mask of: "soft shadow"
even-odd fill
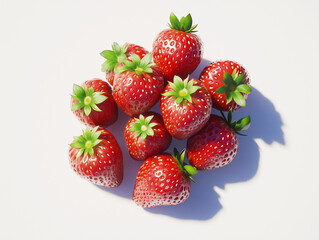
[[[191,196],[183,203],[174,207],[168,206],[155,207],[145,210],[155,214],[162,214],[176,218],[183,219],[207,220],[213,217],[223,208],[219,200],[219,196],[213,188],[217,187],[225,190],[225,184],[242,182],[247,181],[254,177],[258,170],[260,154],[258,146],[255,139],[262,139],[265,143],[270,144],[276,142],[283,145],[285,144],[284,135],[282,128],[283,124],[280,115],[276,110],[271,101],[264,96],[256,89],[252,87],[252,92],[248,100],[246,108],[237,111],[233,113],[234,120],[250,114],[252,121],[252,125],[246,132],[248,136],[238,136],[239,144],[239,149],[235,158],[232,163],[224,167],[210,171],[199,172],[194,177],[197,183],[192,185]],[[180,149],[185,147],[187,141],[180,141],[174,140],[173,144]],[[213,109],[213,113],[217,113]]]
[[[256,139],[262,139],[265,143],[270,144],[276,142],[283,145],[285,144],[284,135],[282,128],[283,124],[280,115],[276,110],[273,104],[259,91],[255,88],[252,88],[252,92],[248,99],[246,108],[243,108],[233,113],[234,121],[250,114],[252,121],[252,126],[246,131],[247,137],[238,136],[239,144],[239,149],[237,155],[232,163],[222,168],[209,171],[200,172],[194,176],[197,183],[192,183],[192,188],[190,197],[184,203],[174,206],[163,206],[146,209],[149,213],[166,215],[174,218],[185,219],[207,220],[213,217],[223,208],[219,200],[219,196],[213,188],[217,187],[225,190],[225,184],[242,182],[247,181],[254,177],[258,170],[260,154]],[[117,188],[111,189],[97,186],[105,191],[126,198],[132,198],[135,181],[137,173],[142,162],[136,161],[131,158],[127,149],[124,137],[124,129],[129,117],[119,108],[119,119],[115,124],[108,128],[115,136],[122,149],[124,161],[124,176],[123,183]],[[167,152],[173,152],[174,147],[182,151],[186,146],[186,140],[182,141],[173,139],[172,143]],[[199,66],[191,76],[193,78],[198,78],[202,69],[209,64],[209,61],[204,59]],[[160,113],[160,104],[158,103],[150,110]],[[219,115],[215,109],[211,112]]]
[[[201,73],[203,70],[211,61],[210,61],[206,59],[202,59],[200,63],[193,73],[191,75],[190,73],[190,78],[193,78],[199,80]]]

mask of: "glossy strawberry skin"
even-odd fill
[[[127,46],[127,50],[125,53],[126,56],[128,60],[131,60],[131,55],[134,54],[138,55],[141,59],[148,53],[148,51],[142,47],[138,45],[132,44],[128,44]],[[115,75],[114,70],[112,71],[106,71],[106,81],[107,81],[113,86],[114,79]],[[124,65],[123,63],[119,63],[118,68]]]
[[[102,131],[102,132],[99,138],[102,140],[98,145],[94,147],[94,153],[92,156],[89,154],[84,158],[82,154],[78,159],[76,159],[79,149],[71,147],[69,149],[69,154],[70,164],[73,170],[79,175],[83,178],[97,185],[112,188],[116,187],[120,185],[123,179],[123,158],[121,149],[112,133],[105,129],[99,127],[98,131]]]
[[[139,137],[135,138],[135,132],[129,130],[133,125],[136,120],[135,118],[131,118],[128,122],[125,128],[124,134],[128,150],[133,159],[142,161],[153,155],[160,153],[166,150],[170,145],[172,140],[171,136],[166,129],[162,118],[160,114],[154,112],[150,112],[143,114],[145,118],[149,116],[154,116],[150,122],[158,124],[153,128],[154,136],[148,136],[143,140]]]
[[[248,73],[241,65],[233,61],[216,61],[218,62],[213,62],[204,68],[201,74],[200,79],[204,84],[211,96],[212,100],[212,107],[222,111],[229,111],[231,108],[233,112],[241,107],[232,100],[228,105],[226,98],[226,94],[220,94],[215,91],[224,84],[222,80],[223,78],[224,72],[228,72],[230,75],[236,68],[239,75],[243,73],[245,74],[246,83],[244,84],[250,85],[250,81]],[[243,93],[243,97],[247,100],[249,94]]]
[[[118,111],[116,103],[113,97],[111,87],[104,81],[100,79],[93,79],[83,82],[89,88],[93,88],[95,92],[103,92],[102,96],[103,95],[107,97],[105,101],[97,105],[101,111],[95,111],[93,108],[91,112],[87,117],[84,113],[82,115],[82,109],[79,109],[73,112],[76,117],[83,123],[88,126],[93,127],[97,126],[106,127],[114,123],[117,119],[118,115]],[[71,98],[71,106],[78,102],[72,98]]]
[[[140,168],[137,176],[133,194],[133,201],[138,205],[144,208],[165,205],[175,205],[184,202],[189,197],[191,189],[191,185],[189,177],[182,171],[172,156],[168,154],[160,154],[151,157],[145,160]]]
[[[160,32],[153,44],[153,53],[154,63],[159,66],[162,70],[167,81],[172,81],[175,74],[183,79],[188,75],[194,71],[199,64],[201,60],[202,53],[201,46],[202,45],[200,39],[196,35],[172,29],[165,30]]]
[[[211,115],[209,120],[206,125],[199,132],[187,140],[187,153],[188,159],[190,164],[194,166],[199,170],[209,170],[222,167],[230,163],[234,158],[238,150],[238,141],[235,133],[231,127],[220,117],[216,115]]]
[[[153,73],[144,73],[139,76],[134,72],[130,71],[126,71],[116,75],[114,80],[113,91],[113,95],[115,100],[118,105],[125,113],[131,117],[147,112],[150,108],[156,104],[160,98],[162,91],[164,87],[164,79],[161,70],[156,66],[152,66]]]
[[[176,100],[172,98],[164,96],[161,97],[161,111],[165,125],[170,134],[175,138],[181,140],[188,138],[196,133],[205,125],[209,118],[211,111],[211,99],[209,94],[207,90],[204,86],[201,81],[194,79],[194,86],[200,86],[201,88],[195,92],[192,96],[192,103],[189,102],[185,103],[176,104]],[[164,89],[164,93],[167,92],[172,91],[172,87],[168,84]]]

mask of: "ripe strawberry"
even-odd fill
[[[123,111],[130,116],[138,116],[139,114],[147,112],[151,107],[157,103],[160,98],[164,85],[164,79],[161,70],[155,65],[151,63],[152,57],[150,52],[141,59],[136,55],[134,53],[131,57],[133,62],[125,60],[125,65],[119,68],[118,71],[119,73],[115,75],[113,86],[113,95],[116,102]]]
[[[199,64],[201,60],[202,53],[201,46],[201,42],[198,36],[194,35],[194,29],[198,26],[196,25],[192,26],[192,18],[189,13],[186,17],[182,17],[180,21],[172,12],[170,18],[170,23],[169,25],[171,29],[165,30],[159,33],[153,44],[153,49],[154,63],[158,65],[162,69],[164,76],[167,81],[172,81],[175,75],[180,76],[183,80],[188,75],[194,71]]]
[[[126,125],[124,134],[127,146],[130,154],[134,159],[139,160],[144,160],[149,157],[164,151],[168,148],[171,142],[172,138],[166,129],[163,122],[162,117],[157,113],[153,112],[149,112],[144,114],[140,114],[138,118],[131,118]]]
[[[130,44],[126,43],[121,48],[118,43],[114,42],[112,46],[112,50],[105,50],[100,53],[102,57],[106,58],[106,60],[102,65],[102,71],[107,73],[106,74],[106,79],[112,86],[114,81],[115,71],[116,69],[124,65],[124,60],[131,60],[131,54],[135,54],[141,58],[142,58],[149,52],[142,47],[134,44]]]
[[[240,65],[232,61],[219,61],[217,62],[212,62],[202,71],[200,79],[204,84],[210,94],[212,99],[213,107],[219,110],[226,111],[232,110],[233,111],[245,106],[248,95],[251,91],[250,86],[249,88],[250,80],[247,71]]]
[[[238,148],[238,142],[236,134],[244,135],[239,132],[247,129],[250,125],[250,116],[241,119],[237,122],[231,120],[233,112],[229,111],[227,119],[222,112],[223,118],[216,115],[211,115],[209,120],[206,125],[199,132],[187,140],[187,153],[188,159],[190,164],[194,166],[199,170],[209,170],[222,167],[230,163],[234,158],[237,152]]]
[[[165,88],[161,98],[161,111],[165,125],[170,134],[177,139],[185,139],[191,136],[200,130],[205,125],[209,118],[211,111],[211,97],[201,81],[193,79],[189,81],[188,77],[184,80],[177,76],[174,77],[174,83],[170,82]]]
[[[74,137],[74,141],[70,145],[69,153],[70,163],[74,171],[79,175],[95,184],[111,188],[119,186],[121,184],[123,177],[123,158],[121,149],[113,135],[105,129],[96,127],[91,130],[88,128],[84,131],[82,136]]]
[[[89,126],[94,127],[99,125],[105,127],[110,125],[116,121],[118,116],[118,111],[117,106],[113,98],[112,91],[110,87],[106,82],[99,79],[93,79],[83,83],[82,87],[78,85],[74,84],[73,87],[73,93],[71,101],[71,110],[80,121]]]
[[[139,170],[136,180],[133,195],[133,201],[138,205],[145,208],[163,205],[175,205],[184,202],[189,196],[191,189],[190,179],[193,180],[191,176],[197,173],[197,169],[189,165],[185,165],[183,161],[185,153],[185,149],[180,155],[175,148],[175,155],[165,154],[166,153],[153,156],[145,160]]]

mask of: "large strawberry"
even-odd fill
[[[165,125],[170,134],[177,139],[185,139],[191,136],[200,130],[205,125],[209,118],[211,111],[211,100],[210,95],[201,81],[194,79],[189,81],[188,77],[184,80],[177,76],[175,76],[174,83],[170,82],[165,88],[161,98],[161,105],[160,105],[163,118]]]
[[[110,87],[106,82],[99,79],[93,79],[83,83],[81,86],[74,84],[73,87],[73,94],[71,100],[71,109],[75,115],[80,121],[89,126],[94,127],[99,125],[105,127],[110,125],[116,121],[118,116],[118,111],[117,106],[113,98],[112,91]]]
[[[117,43],[115,41],[112,46],[112,50],[104,50],[99,54],[107,60],[102,64],[102,71],[107,73],[106,74],[106,79],[112,86],[114,80],[115,72],[117,68],[123,66],[125,60],[131,60],[131,54],[135,54],[141,58],[142,58],[149,52],[139,45],[125,43],[122,47]]]
[[[82,136],[74,137],[74,141],[70,145],[69,153],[70,163],[74,171],[79,175],[95,184],[111,188],[119,186],[121,184],[123,177],[123,158],[121,149],[113,135],[105,129],[96,127],[91,130],[88,128],[84,131]]]
[[[144,114],[140,114],[139,118],[131,118],[126,125],[124,134],[127,146],[130,154],[134,159],[139,160],[144,160],[149,157],[164,151],[168,148],[171,142],[172,138],[166,129],[163,122],[162,117],[157,113],[153,112],[149,112]]]
[[[237,152],[238,148],[238,142],[236,134],[245,135],[239,132],[245,130],[250,126],[250,116],[243,118],[236,122],[231,120],[233,112],[229,111],[227,119],[222,112],[223,118],[216,115],[211,115],[209,120],[206,125],[199,132],[187,140],[187,153],[188,159],[190,164],[194,166],[199,170],[209,170],[222,167],[230,163],[234,158]]]
[[[163,30],[156,38],[153,44],[153,51],[154,61],[162,70],[167,81],[172,81],[175,75],[176,75],[182,78],[186,78],[188,74],[192,73],[200,63],[202,54],[201,45],[202,45],[200,39],[194,33],[197,25],[192,26],[192,18],[189,13],[186,17],[182,17],[180,20],[171,12],[170,19],[170,23],[169,25],[171,29]]]
[[[163,205],[175,205],[184,202],[189,197],[191,189],[191,184],[190,179],[193,180],[191,176],[197,173],[197,169],[189,165],[185,165],[183,161],[185,150],[180,155],[175,148],[175,155],[165,154],[166,153],[153,156],[145,160],[139,170],[136,180],[133,195],[133,199],[136,204],[144,208],[145,208]]]
[[[200,79],[204,84],[207,89],[210,93],[212,99],[213,107],[219,110],[226,111],[232,110],[233,111],[245,106],[248,95],[251,91],[251,88],[249,87],[250,81],[247,71],[239,64],[232,61],[216,61],[218,62],[213,62],[206,66],[202,72]]]
[[[141,60],[137,55],[134,54],[131,56],[132,62],[127,60],[125,61],[125,65],[119,68],[118,71],[119,73],[115,75],[113,86],[113,95],[116,102],[123,111],[130,116],[138,116],[139,114],[147,112],[150,108],[156,104],[160,98],[164,85],[164,79],[161,70],[155,65],[151,63],[152,57],[151,53],[147,53]]]

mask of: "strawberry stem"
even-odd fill
[[[81,156],[83,155],[85,157],[89,154],[92,156],[94,153],[94,147],[98,145],[102,140],[99,139],[99,137],[101,133],[101,131],[97,131],[98,127],[98,126],[90,130],[89,128],[85,128],[87,129],[83,131],[83,135],[76,137],[74,137],[74,141],[69,145],[74,148],[80,149],[76,157],[77,159]]]
[[[176,104],[180,104],[182,102],[186,103],[187,101],[191,103],[192,103],[192,99],[191,95],[195,93],[201,87],[197,86],[193,86],[193,79],[189,81],[189,77],[188,77],[184,80],[177,76],[174,76],[174,82],[168,82],[172,89],[172,90],[162,94],[163,96],[170,97],[176,99]]]
[[[134,125],[128,130],[136,133],[134,137],[136,138],[140,137],[143,141],[147,136],[153,136],[154,134],[154,132],[153,127],[157,125],[157,123],[152,123],[151,120],[153,119],[154,115],[149,116],[145,118],[141,113],[139,116],[139,118],[135,118],[135,122],[131,124]]]
[[[141,60],[140,57],[138,55],[134,54],[131,55],[131,57],[132,61],[126,60],[123,61],[125,65],[121,67],[114,72],[119,73],[127,71],[131,71],[134,72],[138,75],[140,76],[141,75],[144,73],[152,73],[153,71],[151,67],[155,64],[152,63],[152,55],[151,53],[147,53]]]
[[[121,48],[120,45],[118,43],[114,42],[112,46],[112,50],[104,50],[99,54],[107,60],[101,65],[101,69],[104,73],[106,71],[110,72],[116,69],[119,63],[121,63],[127,60],[126,54],[125,54],[127,50],[127,44],[124,44]]]
[[[97,104],[104,102],[107,98],[106,96],[102,95],[105,92],[94,92],[94,90],[92,87],[88,89],[86,85],[84,84],[83,83],[83,87],[75,84],[73,86],[73,94],[75,95],[71,95],[73,99],[77,101],[76,103],[72,105],[71,110],[71,111],[75,111],[81,109],[82,109],[82,115],[84,111],[86,117],[90,115],[92,108],[96,111],[102,111],[98,108]]]
[[[223,85],[217,89],[216,90],[217,93],[222,94],[226,94],[226,100],[227,100],[226,104],[228,104],[233,100],[239,105],[243,107],[247,106],[246,105],[246,102],[243,96],[243,92],[248,94],[251,92],[251,88],[246,84],[245,85],[246,80],[244,77],[245,74],[243,73],[239,75],[238,74],[237,69],[234,69],[232,75],[231,75],[227,72],[224,73],[223,80],[224,85]]]
[[[193,166],[185,164],[184,161],[185,154],[186,150],[184,148],[180,154],[176,148],[174,148],[174,154],[171,154],[174,159],[177,163],[180,168],[192,181],[196,183],[192,176],[198,173],[197,169]]]
[[[220,111],[221,114],[225,122],[233,129],[236,134],[243,136],[248,136],[245,134],[241,133],[241,131],[245,131],[246,130],[250,127],[251,123],[251,119],[250,116],[247,116],[237,121],[232,121],[232,109],[228,112],[227,119],[226,117],[222,111]]]
[[[173,12],[170,15],[170,23],[168,24],[171,29],[173,29],[184,32],[191,33],[196,32],[195,29],[197,27],[197,23],[196,25],[192,25],[192,18],[190,14],[189,14],[185,17],[183,17],[179,20]]]

